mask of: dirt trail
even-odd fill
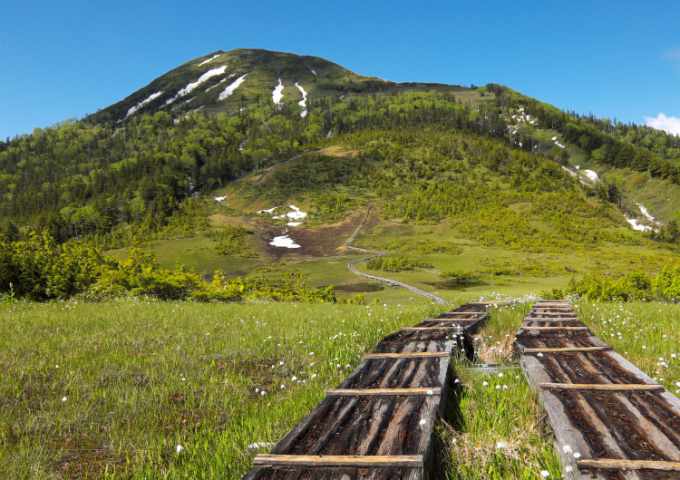
[[[414,286],[397,280],[365,273],[357,269],[356,265],[377,257],[383,256],[388,253],[383,251],[370,250],[358,247],[354,247],[352,244],[360,232],[366,221],[370,217],[371,209],[369,208],[365,217],[345,242],[346,249],[370,255],[367,257],[348,262],[347,267],[350,272],[358,276],[384,283],[391,286],[397,286],[405,289],[413,293],[427,298],[440,305],[445,305],[449,303],[443,298],[437,295],[418,288]]]

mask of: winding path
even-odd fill
[[[435,294],[426,291],[409,284],[396,280],[384,277],[373,275],[360,271],[355,265],[365,262],[373,258],[384,256],[388,253],[383,251],[370,250],[358,247],[354,247],[352,244],[361,230],[370,214],[371,210],[369,207],[366,215],[351,235],[345,242],[346,249],[370,255],[367,257],[348,262],[347,267],[350,272],[356,275],[392,286],[397,286],[405,289],[417,295],[425,297],[440,305],[447,305],[448,303],[445,299]]]

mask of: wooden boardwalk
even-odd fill
[[[562,302],[543,302],[535,305],[517,335],[516,346],[521,356],[521,365],[530,383],[538,392],[554,432],[566,479],[635,480],[680,480],[680,401],[591,333],[580,321],[570,305]]]
[[[450,364],[452,354],[470,352],[469,334],[477,330],[487,317],[485,304],[469,304],[432,319],[427,319],[414,327],[406,328],[385,337],[337,389],[329,390],[324,400],[274,447],[270,454],[256,456],[254,467],[244,478],[248,480],[357,479],[386,480],[440,478],[434,427],[437,418],[442,417],[452,401],[455,379]]]

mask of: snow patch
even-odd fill
[[[248,74],[246,73],[227,86],[223,92],[221,92],[218,98],[220,101],[225,99],[232,95],[236,89],[238,89],[240,85],[244,82]]]
[[[272,99],[274,104],[279,105],[280,105],[284,95],[283,94],[284,86],[281,79],[279,77],[277,86],[274,89],[272,93]]]
[[[316,77],[318,77],[318,75],[316,71],[314,69],[310,68],[309,67],[309,71]]]
[[[177,92],[177,94],[172,98],[166,101],[166,105],[173,103],[178,99],[187,95],[211,78],[222,75],[226,72],[226,66],[222,66],[209,70],[203,74],[194,82],[189,83],[189,84]]]
[[[293,249],[301,248],[302,247],[298,244],[291,238],[287,235],[283,235],[281,236],[277,236],[272,239],[269,244],[275,247]]]
[[[226,198],[226,196],[216,196],[215,198],[214,196],[214,200],[219,203],[223,202]]]
[[[294,220],[304,220],[308,215],[306,212],[302,211],[297,207],[296,206],[292,204],[288,206],[290,207],[292,211],[287,213],[286,215],[289,219]]]
[[[596,183],[600,180],[598,175],[595,171],[587,169],[584,169],[582,172],[591,182]]]
[[[653,223],[658,223],[655,217],[650,214],[646,207],[644,207],[641,203],[637,203],[637,205],[640,211],[645,218],[649,221]]]
[[[126,119],[127,118],[134,114],[142,108],[163,94],[163,91],[160,91],[153,93],[148,97],[129,109],[126,115]]]
[[[306,117],[308,113],[307,106],[307,93],[303,87],[297,82],[295,82],[295,86],[297,87],[300,92],[302,96],[302,100],[298,102],[298,105],[303,108],[303,110],[300,115],[303,119],[304,118]]]
[[[297,227],[301,225],[307,217],[308,213],[303,211],[296,206],[291,204],[287,207],[290,209],[287,213],[276,215],[272,215],[279,209],[283,207],[274,207],[267,209],[261,210],[256,213],[260,214],[267,214],[272,216],[272,219],[279,220],[285,220],[289,223],[286,224],[291,227]]]
[[[644,232],[653,231],[653,228],[647,225],[641,224],[638,219],[632,218],[625,216],[626,221],[629,223],[634,230]]]
[[[222,54],[217,54],[215,55],[214,55],[208,59],[203,61],[204,62],[199,63],[198,66],[202,66],[206,64],[211,62],[213,60],[220,56]]]

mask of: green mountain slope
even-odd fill
[[[409,224],[406,244],[445,256],[436,271],[442,273],[454,265],[446,252],[473,247],[496,258],[481,259],[477,273],[509,272],[528,274],[518,263],[517,251],[539,256],[571,249],[576,256],[541,260],[538,274],[561,274],[615,264],[618,271],[646,259],[645,267],[656,268],[660,256],[673,252],[679,236],[673,220],[680,209],[678,140],[660,132],[567,113],[498,85],[476,88],[416,83],[398,84],[358,75],[323,59],[259,50],[238,50],[209,54],[182,65],[119,102],[78,122],[67,123],[0,143],[0,227],[12,237],[28,226],[48,229],[57,240],[88,239],[108,248],[125,248],[134,242],[154,240],[157,255],[167,264],[184,263],[207,275],[216,266],[237,274],[281,260],[325,259],[336,254],[347,236],[369,209],[373,212],[365,240],[374,247],[402,251],[389,227]],[[256,211],[293,203],[310,214],[303,225],[291,226]],[[288,233],[302,243],[299,251],[269,245],[273,238]],[[435,285],[440,280],[426,276],[421,280]],[[383,231],[384,242],[369,239]],[[425,248],[418,242],[423,239],[436,245]]]

